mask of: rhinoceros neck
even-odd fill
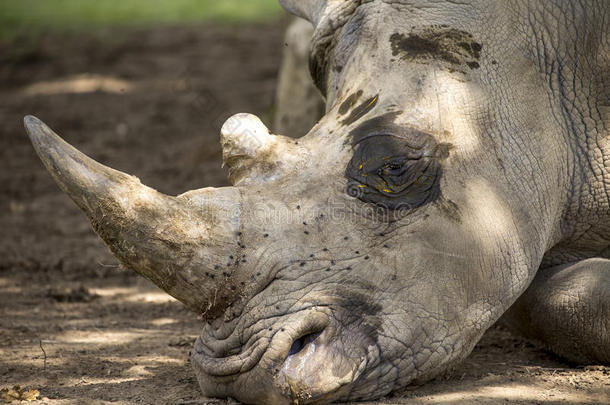
[[[532,59],[548,84],[547,90],[554,118],[569,149],[563,171],[569,176],[571,187],[567,188],[566,206],[563,212],[561,227],[562,239],[547,255],[543,264],[550,265],[595,256],[608,255],[610,243],[610,144],[608,140],[610,132],[610,27],[608,23],[610,14],[610,2],[600,1],[585,4],[578,2],[564,2],[561,8],[554,2],[544,2],[514,7],[524,29],[522,35]]]

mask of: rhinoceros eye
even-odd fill
[[[375,134],[371,136],[362,136],[360,141],[356,143],[354,154],[346,170],[346,176],[349,181],[348,194],[368,203],[392,210],[416,208],[434,200],[438,195],[438,179],[440,175],[440,160],[445,154],[442,150],[444,146],[437,144],[431,135],[411,129],[398,134]]]
[[[385,164],[382,168],[378,169],[378,174],[382,177],[398,177],[404,175],[406,170],[406,166],[405,162],[394,162]]]
[[[381,174],[395,174],[401,170],[404,166],[404,164],[400,163],[389,163],[385,165],[381,169],[380,167],[379,172]]]

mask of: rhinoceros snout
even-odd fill
[[[240,352],[227,357],[217,357],[210,348],[222,345],[221,341],[202,336],[197,341],[191,358],[203,392],[209,397],[232,397],[247,403],[286,404],[303,404],[334,400],[346,397],[354,383],[367,367],[369,356],[365,333],[358,328],[349,328],[341,323],[335,312],[326,307],[313,307],[298,313],[284,317],[271,328],[266,328],[267,336],[252,340],[252,344],[243,346]]]

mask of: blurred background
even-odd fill
[[[9,229],[0,249],[4,267],[18,265],[38,266],[83,267],[94,270],[87,254],[74,258],[73,248],[82,253],[83,243],[91,242],[92,250],[111,260],[90,230],[87,221],[58,190],[38,160],[24,134],[22,116],[29,114],[39,117],[69,142],[97,160],[141,178],[144,183],[166,193],[177,194],[197,187],[226,185],[226,173],[221,167],[219,129],[228,117],[241,111],[259,115],[267,124],[271,121],[276,83],[283,45],[283,34],[289,19],[276,0],[102,0],[5,0],[0,3],[0,120],[3,169],[0,174],[3,210],[2,229]]]
[[[39,34],[46,31],[81,32],[90,30],[94,28],[113,27],[132,28],[137,27],[144,28],[162,24],[196,24],[207,21],[230,23],[270,21],[278,17],[282,12],[278,2],[274,0],[140,0],[104,0],[100,1],[78,0],[7,0],[2,2],[2,13],[0,17],[0,34],[5,39],[20,34]]]

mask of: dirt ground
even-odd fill
[[[91,229],[84,215],[60,192],[38,160],[22,129],[22,116],[36,114],[76,147],[103,163],[138,176],[145,183],[171,195],[202,186],[227,185],[221,163],[218,130],[225,118],[237,112],[253,112],[269,121],[282,46],[283,24],[228,27],[206,26],[135,31],[104,31],[77,38],[48,35],[36,43],[0,44],[0,288],[0,388],[38,389],[43,404],[188,404],[202,399],[188,360],[188,352],[200,328],[200,320],[174,300],[130,272],[121,269]],[[598,366],[573,367],[496,325],[490,330],[462,366],[422,387],[412,388],[380,404],[610,404],[610,368]]]

